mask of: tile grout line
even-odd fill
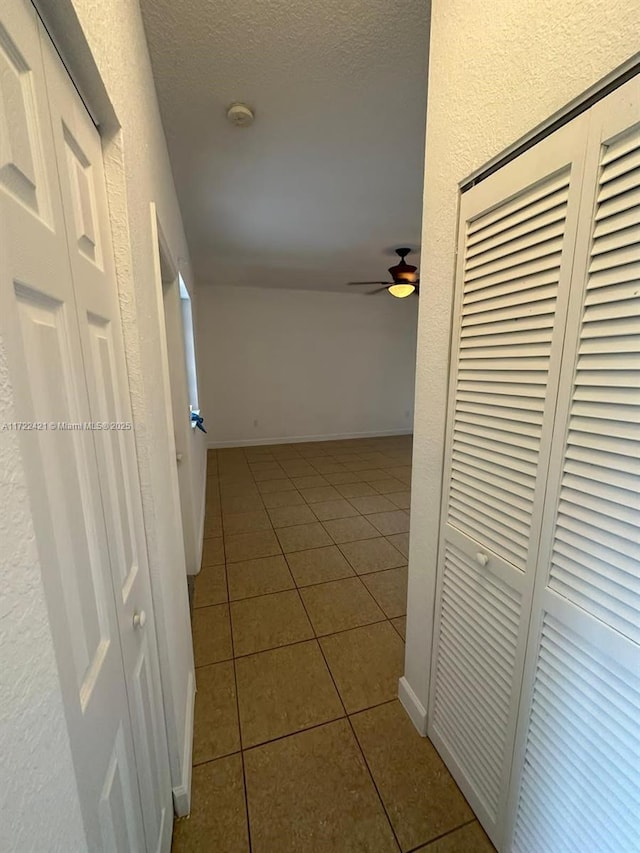
[[[239,699],[239,694],[237,681],[236,660],[235,650],[233,638],[233,621],[231,617],[231,603],[229,595],[229,587],[228,574],[226,564],[226,551],[225,554],[225,577],[227,585],[227,594],[229,610],[229,615],[233,661],[234,678],[236,691],[236,706],[237,710],[239,735],[241,751],[240,750],[243,773],[243,779],[245,802],[245,809],[249,847],[250,852],[252,848],[250,819],[247,792],[246,771],[244,757],[244,749],[242,739],[242,729],[240,720]],[[261,492],[249,465],[245,452],[242,452],[257,490],[263,509],[266,513],[271,525],[271,530],[274,534],[281,548],[282,546],[278,537]],[[321,650],[313,624],[306,610],[300,594],[299,589],[296,584],[295,588],[298,598],[302,605],[314,635],[313,639]],[[294,491],[301,496],[304,502],[303,506],[309,506],[298,489],[294,486]],[[287,560],[283,550],[281,551],[290,573],[292,574]],[[221,504],[221,513],[223,533],[224,538],[224,518]],[[338,692],[338,696],[346,715],[346,711]],[[292,575],[292,578],[295,584],[295,579]],[[308,640],[298,642],[308,642]]]
[[[477,821],[477,818],[474,813],[474,817],[443,833],[425,842],[421,843],[415,847],[410,848],[406,853],[416,853],[433,844],[469,825]]]
[[[396,842],[398,849],[402,852],[402,847],[383,800],[368,763],[356,734],[353,724],[348,713],[341,694],[335,681],[332,671],[326,658],[322,644],[317,638],[318,645],[324,661],[325,665],[341,703],[345,711],[347,721],[358,749],[363,760],[370,779],[386,817],[393,836]],[[311,619],[301,595],[300,597],[305,611],[310,622],[311,622]],[[393,631],[395,631],[395,627],[391,623],[390,618],[385,618],[385,621],[389,623]],[[321,521],[319,521],[331,539],[334,539]],[[368,589],[366,590],[375,602],[375,599]],[[363,517],[363,515],[358,509],[359,517]],[[337,546],[342,553],[338,543],[336,541]],[[361,581],[362,585],[366,588],[366,585]],[[397,697],[394,697],[394,700],[389,700],[394,702]],[[348,558],[346,558],[348,563],[350,564]],[[358,508],[354,506],[354,510]],[[367,710],[366,708],[361,710]],[[314,632],[315,634],[315,627]]]
[[[239,755],[242,751],[242,749],[235,749],[229,751],[218,754],[211,758],[208,758],[201,761],[195,762],[191,765],[194,769],[197,767],[202,767],[208,764],[211,764],[219,760],[224,758],[228,758],[234,755]]]
[[[304,639],[295,641],[250,652],[236,655],[235,657],[225,658],[196,665],[194,669],[201,669],[223,663],[252,656],[254,655],[302,644],[311,640],[315,639],[319,640],[343,634],[363,628],[381,624],[388,621],[391,625],[393,619],[402,618],[402,616],[390,617],[384,615],[384,619],[378,619],[372,622],[368,622],[325,634],[316,635],[312,623],[311,626],[315,636]],[[219,605],[208,605],[208,607],[215,607],[224,606],[225,602]],[[282,592],[294,592],[293,588]],[[274,595],[279,593],[270,593],[267,595]],[[400,634],[399,636],[404,642],[404,638]],[[398,633],[394,626],[391,627]]]
[[[349,717],[390,704],[398,701],[397,697],[356,710],[350,713],[346,712],[344,714],[295,730],[268,739],[257,743],[242,747],[242,751],[246,752],[310,731],[317,729],[341,720],[345,720]],[[217,759],[213,758],[201,763],[209,763]],[[240,751],[235,751],[226,755],[236,754]],[[344,708],[339,692],[338,696]],[[314,640],[310,640],[306,642],[314,642]]]
[[[377,574],[384,571],[392,571],[398,568],[402,568],[405,566],[392,567],[388,569],[381,569],[373,572],[369,572],[358,574],[346,555],[342,551],[339,544],[334,542],[333,547],[337,547],[340,552],[354,573],[346,578],[339,578],[326,581],[321,581],[315,584],[309,584],[301,587],[297,582],[291,568],[288,558],[288,554],[284,552],[272,556],[282,556],[286,563],[294,583],[294,587],[287,589],[251,596],[247,596],[243,598],[231,600],[230,598],[228,572],[229,565],[233,565],[234,563],[229,564],[225,559],[224,567],[227,590],[227,601],[209,605],[204,605],[197,609],[203,609],[207,607],[211,607],[220,606],[226,603],[229,608],[230,623],[232,624],[231,615],[231,604],[240,601],[252,600],[270,595],[276,595],[281,592],[293,591],[294,588],[298,593],[298,596],[304,607],[304,603],[300,594],[300,590],[335,582],[356,577],[360,580],[364,588],[375,603],[380,609],[384,615],[384,619],[379,619],[372,622],[366,622],[360,625],[338,631],[331,632],[328,634],[318,635],[306,608],[304,608],[311,625],[315,638],[322,636],[329,636],[342,633],[372,624],[378,624],[383,621],[390,621],[394,618],[399,618],[404,614],[394,617],[388,616],[382,607],[362,579],[362,578],[372,574]],[[249,655],[284,647],[290,645],[295,645],[306,640],[283,644],[282,646],[276,646],[248,653],[248,655],[235,655],[235,650],[232,659],[239,657],[245,657]],[[319,548],[313,549],[302,549],[299,551],[288,553],[301,553],[308,550],[321,550],[322,547],[331,547],[333,546],[320,546]],[[404,643],[404,639],[399,633],[392,623],[392,627],[399,635]],[[204,664],[200,666],[212,665],[220,661],[215,661],[209,664]],[[223,548],[226,557],[226,549],[224,549],[224,529],[223,531]],[[271,531],[277,534],[275,529],[272,523]],[[358,516],[353,517],[363,517],[362,513],[358,510]],[[379,538],[387,539],[381,533]],[[356,541],[371,541],[369,540],[353,540]],[[245,560],[235,562],[249,562]],[[299,525],[291,525],[294,527]]]
[[[345,579],[354,576],[360,578],[387,571],[391,571],[402,568],[406,568],[408,564],[404,562],[397,566],[393,566],[362,572],[358,572],[350,561],[348,556],[340,549],[340,544],[352,544],[355,542],[373,541],[373,538],[365,540],[356,540],[346,543],[334,543],[313,548],[307,548],[296,551],[283,552],[256,557],[230,562],[208,564],[201,567],[201,571],[223,567],[225,568],[242,563],[250,562],[254,560],[283,556],[285,559],[290,570],[292,569],[287,558],[290,555],[304,553],[310,551],[318,551],[330,547],[337,547],[354,574],[340,578],[336,578],[323,581],[319,581],[301,586],[300,588],[306,588]],[[262,595],[274,594],[280,591],[286,591],[286,589],[273,591],[274,593],[261,593],[232,600],[236,601],[259,597]],[[210,604],[200,605],[199,607],[215,606],[225,602],[214,602]],[[265,530],[258,531],[246,531],[247,533],[258,532],[269,532]],[[212,538],[222,538],[222,535],[218,537],[209,537]],[[303,525],[294,525],[291,527],[301,526]],[[387,538],[382,536],[374,538]],[[398,552],[403,557],[402,552]]]
[[[299,586],[294,576],[287,558],[287,554],[282,551],[278,556],[283,556],[290,573],[297,595],[311,627],[313,634],[312,640],[319,646],[323,661],[344,712],[344,716],[325,721],[316,725],[308,727],[297,732],[291,732],[250,747],[244,746],[242,736],[242,730],[240,722],[239,694],[236,665],[236,661],[244,657],[294,645],[310,642],[310,639],[301,640],[293,643],[289,643],[279,646],[272,647],[272,649],[262,649],[256,652],[252,652],[247,655],[236,655],[233,628],[233,621],[231,617],[231,605],[237,601],[248,600],[262,596],[249,596],[244,599],[237,599],[233,603],[230,598],[228,566],[234,565],[227,562],[227,546],[224,525],[224,514],[222,506],[222,492],[220,467],[218,463],[217,467],[216,480],[221,525],[222,546],[225,559],[223,566],[225,574],[225,581],[227,593],[227,601],[222,603],[226,603],[228,608],[231,651],[232,659],[225,659],[226,663],[230,660],[233,662],[236,706],[236,711],[238,722],[238,728],[240,747],[240,751],[243,775],[243,785],[245,804],[245,814],[249,847],[250,851],[252,846],[251,837],[251,829],[249,813],[246,772],[244,757],[245,751],[257,748],[311,729],[321,727],[337,721],[346,718],[365,766],[378,797],[392,832],[394,838],[400,849],[400,845],[388,813],[376,784],[365,756],[359,742],[350,718],[350,714],[346,710],[343,700],[325,656],[320,640],[324,637],[329,637],[337,634],[341,634],[374,624],[381,624],[384,622],[391,622],[391,619],[396,617],[389,617],[378,603],[375,597],[368,588],[362,579],[362,576],[376,574],[382,571],[387,571],[402,567],[403,566],[393,567],[389,569],[381,569],[371,572],[357,573],[354,568],[340,547],[340,544],[348,544],[346,543],[337,543],[326,528],[321,519],[317,519],[318,522],[328,535],[334,547],[337,547],[351,569],[353,573],[349,578],[358,577],[371,598],[380,608],[385,617],[362,625],[358,625],[328,634],[318,636],[317,632],[308,612],[300,590],[341,580],[341,578],[325,581],[321,581],[315,584],[309,584],[303,587]],[[247,465],[249,474],[253,482],[253,486],[257,488],[257,495],[268,518],[270,523],[270,530],[276,537],[279,543],[277,531],[273,524],[271,517],[264,501],[264,496],[259,490],[259,485],[255,478],[245,451],[243,451],[243,456]],[[353,712],[354,714],[359,713],[387,704],[397,701],[397,696],[391,699],[363,708]],[[301,496],[304,503],[297,505],[310,508],[314,516],[313,505],[308,503],[298,487],[294,485],[294,489],[287,491],[296,492]],[[365,514],[356,507],[346,498],[341,494],[339,500],[346,500],[353,508],[356,512],[356,516],[350,516],[351,518],[362,517],[366,517]],[[239,754],[236,752],[224,753],[226,754],[192,766],[200,766],[230,755]],[[214,666],[218,663],[222,663],[224,661],[215,661],[196,667],[196,669],[208,666]],[[370,538],[388,538],[377,530],[376,536]],[[316,470],[319,476],[323,476],[322,472],[318,471],[312,463],[306,463]],[[402,467],[403,463],[399,460],[394,463],[394,467]],[[394,633],[400,635],[395,625],[391,624]],[[214,607],[219,605],[213,604],[211,605],[204,605],[204,607]],[[403,559],[405,555],[396,548]],[[216,461],[219,462],[217,450],[216,452]],[[313,549],[305,548],[300,551],[313,550]],[[372,470],[375,466],[375,463],[371,462]],[[291,475],[287,474],[287,479],[292,479]],[[278,593],[267,593],[262,595],[276,594]],[[335,484],[330,484],[331,487],[335,488]],[[408,484],[405,489],[411,489]],[[389,479],[394,475],[388,474]],[[300,457],[306,462],[306,458]],[[403,508],[397,507],[398,511]],[[216,538],[214,537],[202,537],[205,538]],[[339,462],[336,458],[334,461]]]
[[[338,543],[327,529],[323,521],[316,517],[316,522],[304,522],[301,524],[294,524],[279,528],[275,527],[269,513],[269,509],[264,504],[263,500],[263,510],[266,511],[271,526],[269,531],[274,533],[278,542],[280,549],[280,554],[270,555],[265,556],[284,556],[290,571],[291,567],[287,558],[287,554],[284,550],[278,534],[278,529],[288,529],[301,526],[308,523],[319,523],[331,540],[331,544],[339,549],[339,550],[358,578],[362,575],[376,573],[374,572],[368,572],[358,573],[346,554],[344,554],[340,545],[350,544],[359,541],[368,541],[379,538],[383,538],[397,551],[400,556],[404,558],[404,556],[392,543],[388,542],[388,537],[372,525],[377,530],[377,535],[360,540],[351,540],[346,542]],[[313,504],[308,503],[304,497],[298,489],[296,488],[290,490],[286,492],[295,491],[301,495],[304,501],[304,505],[294,505],[297,506],[303,506],[310,509],[313,513]],[[359,510],[351,503],[357,515],[345,517],[345,520],[349,518],[356,518],[361,517],[366,519],[366,514]],[[297,551],[287,552],[290,553],[298,553],[309,550],[318,550],[315,548],[302,548]],[[390,569],[404,567],[405,563],[397,567],[390,567]],[[325,519],[324,521],[343,520],[341,519]],[[225,550],[225,571],[227,565],[226,554]],[[240,560],[232,562],[246,562],[249,560]],[[244,531],[248,533],[264,531]],[[393,511],[404,511],[397,508]],[[258,597],[260,596],[248,596],[247,598]],[[348,499],[341,498],[349,503]],[[224,520],[222,526],[224,532]],[[318,546],[318,548],[330,546],[324,546]],[[386,571],[384,569],[375,571]],[[317,584],[311,584],[307,586],[312,586]],[[261,559],[259,558],[248,558],[251,559]],[[258,484],[254,480],[254,485]],[[298,587],[297,581],[295,586]],[[262,495],[260,497],[262,501]]]
[[[398,837],[383,799],[368,762],[354,728],[351,718],[348,715],[347,719],[353,736],[362,756],[365,766],[379,799],[399,850],[402,851],[402,846]]]
[[[242,741],[242,730],[240,721],[239,694],[237,680],[236,661],[235,648],[233,636],[233,622],[231,614],[231,602],[229,592],[229,582],[227,568],[225,541],[224,524],[222,508],[222,501],[219,474],[218,472],[218,491],[220,499],[221,509],[223,547],[225,557],[225,580],[227,588],[227,596],[231,641],[232,658],[233,662],[234,678],[236,697],[236,708],[238,719],[238,725],[240,745],[240,750],[243,774],[243,782],[245,802],[245,809],[249,846],[251,851],[251,832],[247,792],[246,773],[244,758],[244,749]],[[348,720],[348,715],[340,694],[335,683],[334,679],[323,652],[322,647],[318,639],[317,633],[300,593],[300,589],[296,584],[295,589],[299,600],[304,610],[314,635],[314,639],[318,646],[322,655],[326,667],[346,716]],[[365,763],[375,789],[377,793],[390,826],[397,843],[397,838],[394,831],[376,785],[371,774],[363,755]],[[263,497],[258,488],[258,494],[271,523],[271,530],[281,544],[266,506],[264,502]],[[333,540],[331,535],[322,524],[322,522],[318,520],[329,536]],[[249,469],[252,477],[257,488],[257,482],[253,476],[253,472]],[[362,755],[362,752],[359,743],[356,737],[356,743]],[[309,506],[302,494],[301,496],[305,502],[304,506]],[[349,725],[355,737],[355,733],[349,720]],[[283,550],[282,552],[286,563],[289,565]],[[371,599],[375,601],[375,599],[368,590]],[[387,618],[384,619],[379,621],[391,621]],[[364,588],[367,589],[364,583],[361,582]],[[297,488],[294,490],[301,494]],[[246,453],[243,454],[246,461]],[[295,576],[291,578],[295,581]],[[309,642],[307,640],[299,642]],[[290,646],[295,644],[286,644]],[[249,464],[247,459],[247,465]],[[336,545],[339,543],[333,543]],[[291,571],[289,566],[289,571]]]
[[[194,669],[200,669],[218,664],[248,657],[254,655],[302,644],[315,639],[318,640],[347,633],[356,630],[385,622],[391,622],[387,616],[381,619],[326,634],[316,635],[310,619],[311,628],[314,632],[314,636],[279,645],[257,650],[252,652],[245,653],[232,657],[197,665]],[[283,592],[298,592],[298,590],[290,589]],[[222,605],[210,605],[213,607]],[[276,593],[270,593],[275,595]]]
[[[239,694],[237,677],[233,627],[233,623],[231,611],[231,603],[229,599],[229,580],[227,568],[225,542],[224,523],[222,519],[222,507],[221,509],[223,548],[225,555],[225,579],[227,591],[227,602],[229,625],[233,674],[234,678],[235,698],[240,754],[243,784],[244,803],[247,834],[248,849],[249,853],[252,851],[251,831],[248,802],[246,772],[242,742],[242,731],[240,719]],[[220,482],[218,482],[218,487],[220,495],[220,501],[222,501],[220,490]]]
[[[371,596],[372,594],[362,579],[362,578],[400,569],[407,568],[406,564],[359,574],[353,570],[353,574],[331,579],[315,582],[311,584],[299,585],[296,581],[292,571],[291,566],[287,558],[287,553],[271,555],[260,558],[251,558],[247,561],[237,561],[240,562],[249,562],[253,559],[267,559],[280,556],[284,557],[285,561],[294,582],[294,586],[268,592],[255,594],[232,599],[194,606],[194,610],[199,610],[243,601],[252,600],[270,595],[276,595],[283,592],[288,592],[294,589],[304,590],[332,583],[338,583],[344,580],[360,579]],[[201,570],[210,569],[224,568],[227,576],[229,566],[237,565],[237,563],[214,564],[209,566],[203,566]],[[390,617],[385,614],[386,618],[390,619],[402,617],[407,614],[399,614]],[[320,550],[324,547],[332,547],[330,546],[321,546],[321,548],[315,549],[304,549],[307,550]],[[301,551],[288,553],[304,553]],[[381,609],[383,609],[380,604],[376,601]]]
[[[357,737],[347,709],[326,657],[321,643],[317,640],[323,660],[337,694],[345,712],[346,719],[358,750],[361,756],[370,779],[378,798],[396,843],[399,851],[403,850],[402,849],[386,808],[374,779],[372,773]]]

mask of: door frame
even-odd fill
[[[115,108],[71,0],[30,0],[48,33],[100,134],[110,216],[116,285],[120,300],[122,327],[125,344],[125,362],[129,392],[133,387],[142,397],[144,384],[141,371],[139,341],[136,318],[136,281],[134,276],[130,234],[131,217],[128,200],[124,134]],[[154,513],[160,520],[155,524],[176,523],[170,534],[181,538],[180,507],[177,475],[171,479],[170,489],[153,489],[153,464],[143,470],[141,460],[149,455],[145,446],[141,446],[141,436],[146,436],[147,429],[131,397],[139,481],[143,500],[143,520],[156,626],[156,636],[175,814],[181,816],[189,813],[191,800],[191,761],[195,696],[195,674],[190,634],[179,639],[182,666],[178,666],[175,637],[177,601],[164,564],[158,564],[149,550],[149,540],[158,538],[153,530],[150,534],[148,513],[145,507],[145,480],[150,480]],[[184,576],[186,620],[188,626],[188,603],[186,585],[186,568],[184,564],[171,566],[171,571]],[[166,410],[171,404],[170,394],[166,399]],[[189,658],[186,674],[184,663]]]
[[[157,248],[157,256],[154,260],[155,274],[155,292],[161,329],[160,341],[161,355],[160,372],[165,394],[172,407],[166,411],[168,434],[174,438],[172,451],[176,460],[177,487],[179,499],[178,513],[181,519],[181,531],[184,547],[187,575],[198,574],[202,553],[202,538],[198,547],[195,509],[191,484],[185,481],[185,473],[192,470],[192,429],[186,419],[188,410],[184,408],[185,424],[179,436],[176,426],[181,402],[176,380],[181,378],[172,374],[170,352],[171,335],[167,318],[167,298],[177,300],[177,308],[181,315],[180,294],[180,269],[173,256],[155,203],[151,201],[150,210],[152,239]],[[184,388],[186,392],[186,355],[183,336],[181,332],[179,342],[181,361],[178,371],[184,366]],[[186,393],[186,405],[190,402]]]

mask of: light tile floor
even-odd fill
[[[418,736],[396,698],[398,680],[403,671],[412,441],[409,436],[209,451],[203,567],[195,582],[193,626],[197,687],[191,817],[175,821],[173,853],[409,853],[489,853],[494,850],[431,743]]]

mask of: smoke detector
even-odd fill
[[[237,127],[248,127],[254,122],[254,113],[247,105],[240,103],[234,103],[228,108],[227,117],[231,124]]]

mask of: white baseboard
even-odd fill
[[[404,676],[399,679],[399,687],[398,698],[418,732],[421,736],[425,737],[427,733],[427,712]]]
[[[260,438],[225,441],[218,441],[210,440],[207,445],[208,449],[270,445],[324,441],[343,440],[365,438],[375,438],[391,436],[411,435],[413,430],[407,429],[351,433],[295,436]]]
[[[174,809],[176,816],[181,817],[190,814],[191,796],[193,731],[195,696],[195,683],[194,670],[189,673],[188,689],[183,748],[182,773],[182,780],[178,786],[174,786],[172,791],[173,795]]]

